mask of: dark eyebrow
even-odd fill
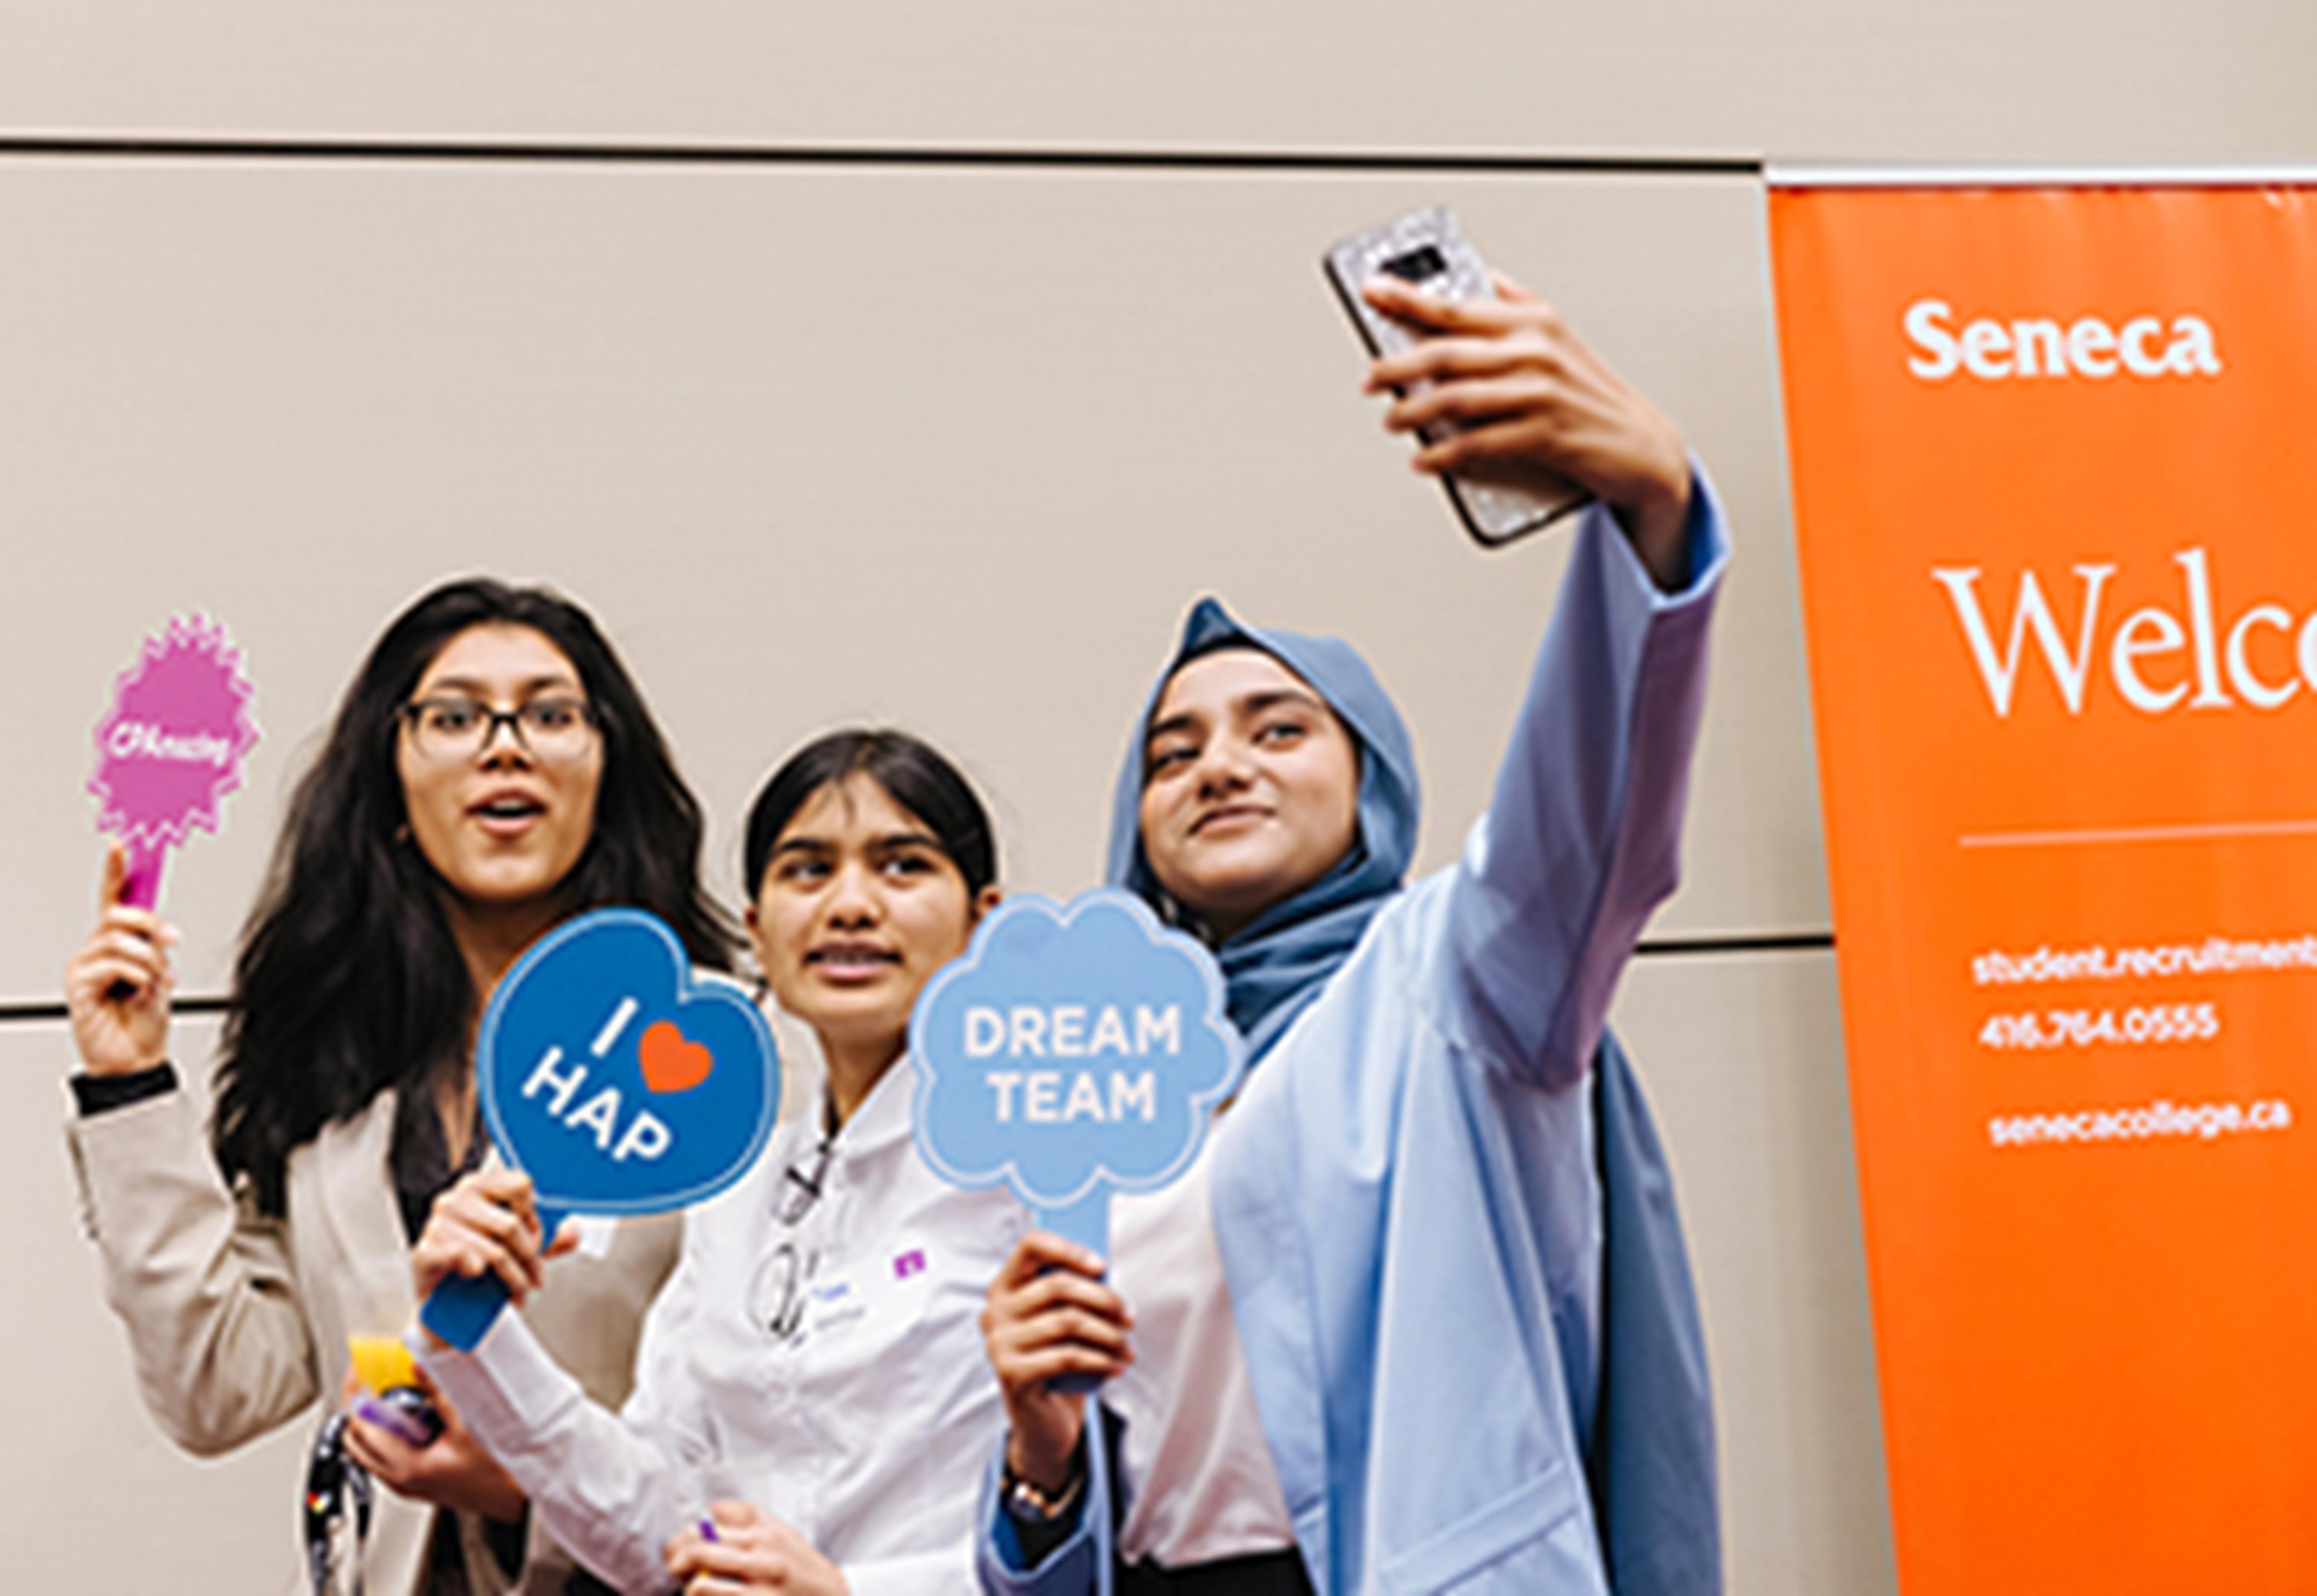
[[[1240,714],[1257,714],[1285,703],[1318,713],[1324,713],[1327,706],[1316,695],[1296,686],[1258,690],[1231,704],[1231,712]],[[1150,746],[1167,735],[1193,732],[1199,718],[1195,713],[1186,711],[1151,723],[1144,736],[1144,756],[1148,759]]]
[[[423,696],[432,696],[448,693],[461,695],[480,700],[488,695],[488,685],[476,678],[454,677],[439,679],[427,687]],[[552,687],[576,691],[579,684],[568,675],[558,673],[532,678],[518,685],[517,696],[529,698]]]
[[[1235,707],[1243,713],[1257,713],[1284,703],[1293,704],[1316,711],[1325,709],[1324,704],[1313,694],[1297,688],[1281,688],[1257,692],[1241,700]]]
[[[1197,717],[1190,712],[1184,712],[1150,724],[1145,732],[1145,746],[1166,735],[1191,731]]]
[[[890,852],[916,847],[925,847],[946,854],[946,850],[936,838],[923,832],[895,832],[876,838],[869,845],[871,851]],[[830,854],[838,851],[836,844],[824,838],[808,834],[785,838],[775,844],[772,851],[774,856],[792,852]]]

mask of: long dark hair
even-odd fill
[[[641,907],[666,920],[701,966],[729,970],[738,933],[698,881],[703,819],[634,682],[587,613],[551,591],[474,578],[443,584],[422,596],[386,627],[345,693],[320,754],[295,788],[264,890],[244,932],[224,1027],[213,1138],[216,1159],[228,1179],[248,1179],[263,1213],[282,1214],[286,1158],[329,1123],[358,1113],[389,1086],[409,1092],[464,1055],[479,996],[442,904],[440,879],[417,847],[398,838],[407,815],[396,757],[397,714],[435,656],[454,636],[478,624],[514,624],[536,630],[571,659],[602,731],[603,767],[591,838],[559,891],[571,913],[614,904]]]
[[[997,879],[997,860],[994,833],[983,804],[966,778],[944,755],[908,732],[889,728],[848,728],[828,733],[791,755],[767,781],[750,807],[744,846],[745,889],[752,901],[759,891],[774,847],[795,813],[811,795],[857,773],[875,779],[896,802],[923,821],[963,877],[970,897],[976,897]]]

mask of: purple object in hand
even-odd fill
[[[112,709],[94,728],[99,759],[88,787],[102,802],[98,828],[117,833],[130,848],[130,874],[123,898],[131,907],[153,908],[167,849],[183,844],[191,829],[217,830],[220,800],[240,784],[240,762],[259,734],[247,708],[253,690],[222,626],[198,616],[174,619],[165,633],[148,640],[136,664],[119,676]]]
[[[424,1448],[439,1438],[444,1426],[441,1415],[419,1388],[402,1385],[358,1403],[355,1412],[367,1421],[389,1431],[411,1447]]]

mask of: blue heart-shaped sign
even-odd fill
[[[684,947],[663,922],[640,910],[613,908],[577,917],[535,943],[501,980],[484,1012],[476,1048],[479,1093],[494,1143],[503,1160],[531,1175],[546,1229],[571,1212],[624,1215],[667,1211],[702,1201],[734,1183],[752,1167],[770,1135],[779,1100],[780,1063],[769,1026],[744,991],[720,977],[694,979]],[[420,1316],[431,1331],[453,1346],[471,1350],[504,1305],[505,1291],[494,1276],[448,1279],[431,1295]]]
[[[738,987],[720,980],[694,980],[683,945],[659,919],[640,910],[614,908],[578,917],[536,943],[501,981],[485,1011],[476,1063],[482,1105],[500,1155],[532,1176],[541,1205],[601,1215],[662,1212],[695,1203],[730,1185],[749,1169],[770,1134],[779,1094],[779,1065],[772,1035],[761,1013]]]

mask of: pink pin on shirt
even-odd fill
[[[122,900],[134,908],[154,908],[168,848],[182,846],[192,829],[217,830],[221,799],[240,785],[241,760],[259,735],[247,706],[253,692],[222,625],[199,616],[174,619],[165,633],[148,640],[136,663],[119,676],[112,709],[94,728],[98,761],[88,787],[102,802],[98,828],[117,834],[128,847],[130,872]]]

